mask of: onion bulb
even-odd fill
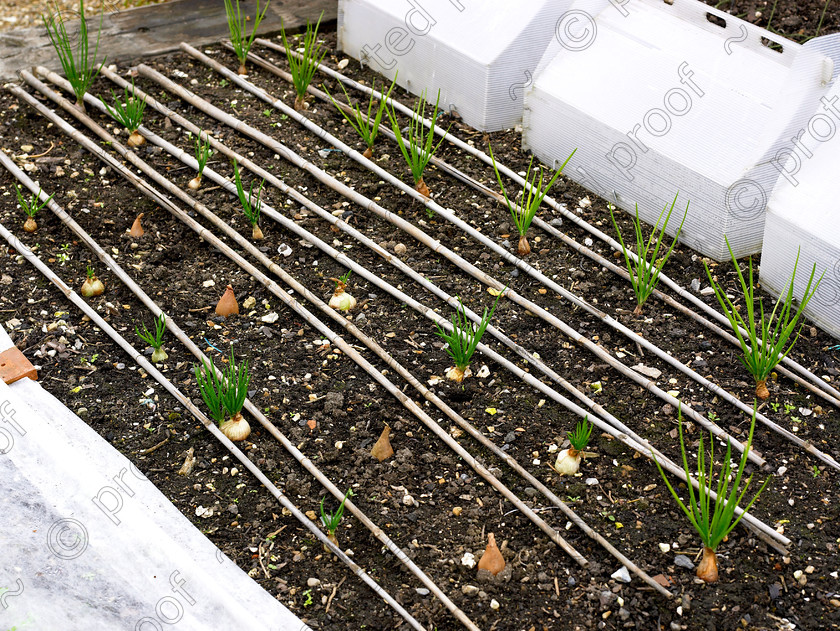
[[[87,278],[84,282],[81,288],[81,295],[88,298],[101,295],[105,289],[104,284],[94,275]]]
[[[23,228],[26,232],[31,233],[37,230],[37,224],[33,217],[28,217],[24,223]]]
[[[517,249],[520,256],[525,256],[530,254],[531,250],[530,246],[525,235],[521,235],[519,240]]]
[[[191,190],[196,190],[200,187],[201,183],[201,176],[197,176],[188,182],[188,188]]]
[[[573,448],[568,448],[559,452],[554,468],[560,475],[575,475],[578,471],[582,456],[581,457],[581,452]]]
[[[136,218],[131,227],[129,234],[132,238],[138,238],[144,236],[144,230],[141,223],[141,220],[145,213],[140,213]]]
[[[220,429],[224,435],[232,441],[236,442],[245,440],[249,436],[251,431],[249,423],[244,418],[241,414],[236,414],[235,417],[223,423],[220,427]]]
[[[238,69],[238,74],[241,75],[248,75],[247,70],[245,65],[243,62]]]
[[[463,379],[472,375],[472,370],[468,367],[463,370],[456,366],[448,369],[446,373],[446,378],[457,383],[461,383]]]
[[[415,189],[422,195],[426,197],[430,197],[430,191],[422,178],[415,184]]]
[[[259,225],[255,223],[252,227],[252,240],[264,240],[264,235]]]
[[[379,438],[371,450],[371,455],[381,462],[391,457],[394,453],[394,452],[389,439],[390,427],[386,424]]]
[[[759,399],[764,400],[768,399],[770,395],[768,389],[766,385],[766,379],[757,381],[756,388],[756,395]]]
[[[363,152],[363,156],[368,159],[372,159],[373,155],[373,148],[371,147],[367,147],[365,151]]]
[[[160,363],[165,361],[168,359],[168,355],[165,351],[162,346],[159,348],[155,349],[152,354],[151,359],[153,363]]]
[[[145,138],[135,130],[130,135],[128,139],[127,143],[129,147],[139,147],[145,143]]]
[[[488,533],[488,543],[484,553],[478,563],[478,569],[487,571],[495,576],[504,570],[506,564],[504,559],[496,544],[495,540],[494,533]]]
[[[702,559],[696,571],[696,576],[702,580],[708,583],[716,582],[718,579],[718,568],[716,554],[713,550],[707,547],[704,547]]]
[[[227,317],[235,314],[239,314],[239,308],[231,285],[227,285],[226,289],[216,306],[215,312],[218,316]]]
[[[329,306],[337,310],[347,312],[353,309],[357,303],[356,299],[345,291],[346,284],[341,279],[330,278],[336,283],[336,287],[334,293],[329,302]]]

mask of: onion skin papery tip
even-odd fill
[[[238,414],[233,418],[221,424],[220,429],[224,435],[232,441],[237,442],[245,440],[250,435],[251,431],[250,425],[241,414]]]
[[[37,231],[37,224],[33,217],[28,217],[25,222],[23,226],[24,231],[31,233]]]
[[[198,190],[201,184],[201,179],[200,177],[196,177],[192,179],[191,179],[188,184],[188,188],[191,190]]]
[[[560,475],[574,475],[578,472],[581,459],[581,453],[572,448],[561,450],[554,465],[555,471]]]
[[[216,315],[226,317],[239,314],[239,307],[237,302],[231,285],[228,284],[223,295],[220,299],[215,310]]]
[[[487,571],[495,576],[504,570],[506,564],[504,559],[496,544],[494,533],[488,533],[488,543],[484,553],[478,563],[478,569]]]
[[[638,317],[642,316],[643,311],[642,310],[642,305],[637,304],[637,305],[632,313],[633,316]]]
[[[294,104],[294,109],[297,111],[302,111],[306,109],[307,105],[306,106],[305,96],[296,96]]]
[[[144,236],[144,230],[141,223],[144,213],[140,213],[137,217],[133,223],[129,232],[129,235],[133,238],[138,238]]]
[[[757,381],[756,386],[756,395],[759,399],[764,400],[768,399],[770,395],[769,391],[766,385],[766,379]]]
[[[145,142],[145,138],[135,130],[130,135],[127,142],[128,146],[136,148],[142,146]]]
[[[712,583],[718,581],[718,567],[716,554],[712,549],[704,547],[702,560],[698,566],[696,573],[696,576],[707,583]]]
[[[531,249],[526,236],[522,235],[524,236],[520,236],[517,249],[519,256],[525,256],[531,253]]]

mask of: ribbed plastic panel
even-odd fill
[[[801,301],[812,268],[816,264],[816,278],[824,273],[820,286],[806,308],[805,314],[822,328],[840,339],[840,203],[837,198],[837,174],[840,163],[840,140],[835,133],[821,143],[814,135],[807,133],[802,136],[800,149],[786,164],[787,175],[780,179],[769,201],[760,271],[761,285],[776,297],[787,291],[798,251],[799,264],[794,282],[794,296]],[[827,103],[837,108],[832,115],[822,107],[814,114],[810,127],[817,130],[831,118],[836,129],[840,122],[840,85],[836,85],[826,97]]]
[[[680,240],[714,260],[727,260],[726,235],[738,257],[760,251],[767,200],[794,145],[790,139],[805,127],[832,79],[833,61],[820,52],[807,49],[694,0],[637,0],[623,4],[596,0],[578,0],[558,22],[554,37],[536,71],[533,86],[526,90],[522,145],[547,164],[560,165],[575,148],[577,152],[565,171],[570,178],[631,213],[637,202],[641,219],[653,224],[664,207],[680,192],[679,217],[672,218],[668,232],[674,234],[688,200],[690,207]]]
[[[391,81],[397,74],[397,83],[417,96],[425,92],[427,101],[434,103],[439,89],[442,109],[455,110],[468,125],[483,131],[495,131],[511,128],[522,121],[523,89],[531,81],[535,67],[552,37],[556,23],[572,0],[532,0],[526,3],[514,3],[507,0],[485,0],[480,4],[449,0],[340,0],[338,12],[338,44],[342,51],[370,66]]]

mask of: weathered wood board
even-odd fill
[[[100,56],[106,55],[109,63],[159,54],[177,49],[179,42],[185,41],[197,46],[218,41],[229,36],[223,0],[175,0],[166,3],[123,10],[105,15],[102,21]],[[60,65],[43,26],[9,31],[0,34],[0,80],[15,79],[19,70],[41,64],[61,72]],[[335,21],[337,16],[337,0],[272,0],[257,33],[263,35],[280,30],[281,20],[287,30],[296,30],[305,26],[307,20],[315,22],[323,11],[322,28]],[[256,13],[256,0],[239,0],[242,14],[252,16]],[[100,20],[96,17],[87,21],[93,47]],[[77,22],[68,21],[67,28],[71,36],[78,31]]]

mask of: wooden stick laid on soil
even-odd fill
[[[0,235],[62,292],[62,294],[91,319],[93,323],[114,340],[120,348],[188,410],[220,442],[225,446],[228,450],[278,501],[282,506],[290,511],[296,519],[347,566],[378,595],[384,599],[406,622],[419,631],[424,631],[424,627],[411,616],[398,602],[337,546],[332,543],[316,524],[298,509],[242,451],[220,431],[216,424],[211,421],[150,362],[129,343],[82,298],[66,284],[34,253],[21,242],[0,223]],[[0,161],[11,172],[10,164],[16,167],[3,152],[0,152]],[[90,243],[96,243],[89,237]]]
[[[744,452],[744,445],[713,423],[660,388],[655,382],[626,366],[605,349],[579,333],[558,318],[499,282],[466,261],[456,253],[400,217],[363,196],[304,159],[277,141],[221,110],[142,63],[138,68],[140,74],[152,79],[184,100],[238,131],[271,148],[280,155],[310,173],[326,185],[397,226],[416,239],[485,284],[501,292],[507,297],[538,317],[544,320],[587,349],[621,373],[674,407],[681,407],[686,415],[716,436],[731,443],[737,450]],[[275,100],[266,93],[183,42],[181,48],[244,88],[259,96],[286,113],[286,106],[281,101]],[[320,136],[333,138],[330,142],[366,161],[360,154],[322,130]],[[748,455],[752,462],[760,465],[764,462],[753,450]],[[310,123],[296,112],[290,110],[295,118],[305,125]],[[383,171],[385,179],[393,177]],[[515,258],[505,252],[506,257]]]
[[[115,142],[114,147],[130,162],[168,191],[189,205],[212,223],[296,291],[305,297],[372,350],[393,369],[418,389],[428,391],[403,367],[373,340],[362,332],[343,316],[331,308],[278,265],[273,262],[255,246],[209,210],[160,174],[129,150],[122,151]],[[399,393],[398,399],[479,474],[584,568],[589,562],[581,555],[552,528],[424,412],[354,350],[355,356],[341,348],[345,352],[369,373],[375,373],[392,394]],[[191,166],[197,166],[193,157],[173,146],[145,128],[157,143]],[[235,196],[236,188],[227,180],[208,167],[203,172]],[[86,116],[78,118],[100,137],[110,142],[114,142],[111,135]],[[260,281],[285,302],[293,302],[292,298],[271,280],[265,277],[266,282]],[[59,76],[45,69],[38,68],[39,73],[47,75],[66,90],[69,86]],[[246,263],[227,246],[222,251],[243,268]],[[61,105],[62,101],[70,103],[44,86],[44,94]],[[310,324],[318,319],[307,312]],[[326,326],[318,322],[322,330],[332,333]],[[340,349],[343,339],[332,334],[339,342]],[[97,100],[93,98],[89,101],[94,107]]]
[[[189,131],[207,139],[215,150],[235,160],[323,218],[350,234],[416,281],[448,302],[455,309],[459,304],[450,296],[418,274],[410,267],[378,246],[371,240],[348,225],[245,157],[200,130],[197,126],[135,87],[140,98],[145,98],[149,105]],[[266,215],[278,221],[281,225],[310,242],[340,263],[348,267],[390,293],[398,300],[411,306],[431,319],[445,326],[448,322],[409,296],[381,279],[279,213],[269,206],[265,206]],[[592,402],[592,408],[605,416],[614,427],[609,426],[594,416],[589,417],[598,426],[629,446],[650,458],[650,451],[674,474],[686,481],[684,471],[599,405]],[[434,397],[433,401],[455,422],[525,477],[551,501],[563,509],[564,504],[537,480],[521,467],[510,455],[503,451],[445,404],[439,404]],[[584,411],[532,376],[483,345],[479,343],[479,350],[520,378],[582,417],[588,416]],[[773,529],[758,521],[758,535],[768,538],[778,535]],[[126,81],[108,69],[103,69],[103,74],[121,86],[127,85]],[[498,335],[506,344],[513,345],[534,362],[530,354],[497,330]],[[158,136],[145,129],[144,133],[154,145]],[[626,432],[632,440],[615,431],[614,426]],[[574,392],[586,400],[592,401],[572,386]],[[176,150],[172,155],[189,156],[184,152]],[[190,164],[188,157],[181,157],[185,164]],[[755,519],[748,515],[744,518],[749,522]],[[698,486],[697,480],[690,479],[694,486]],[[574,522],[573,513],[566,513]],[[487,331],[496,330],[490,325]],[[554,372],[546,367],[550,374]],[[424,397],[430,398],[424,391]]]
[[[573,223],[605,243],[618,252],[622,251],[621,245],[614,239],[582,218],[569,211],[564,204],[558,202],[550,196],[546,196],[543,201]],[[690,302],[726,327],[732,328],[727,318],[713,307],[707,304],[662,272],[659,278],[682,298]],[[828,394],[836,401],[840,399],[840,391],[832,387],[817,375],[787,356],[781,362]],[[435,133],[441,136],[458,148],[479,159],[492,168],[494,162],[486,153],[460,139],[454,133],[444,131],[440,126],[435,126]],[[323,64],[319,64],[318,68],[327,75],[353,88],[380,100],[387,97],[382,93],[355,81]],[[427,128],[431,126],[431,121],[420,117],[410,108],[391,97],[387,99],[390,104],[405,115],[419,120]],[[529,183],[517,173],[503,164],[496,162],[496,166],[500,171],[520,185],[530,187]],[[286,48],[263,38],[256,38],[255,43],[286,54]],[[545,229],[544,222],[537,217],[536,224]],[[638,262],[636,253],[628,252],[634,262]],[[292,55],[300,55],[296,51],[292,51]],[[742,335],[747,336],[746,331],[742,330]]]
[[[533,222],[542,229],[584,255],[625,279],[630,280],[628,272],[565,234],[539,217],[534,217]],[[703,316],[655,288],[654,294],[657,298],[713,332],[740,349],[740,344],[737,338]],[[477,181],[437,156],[431,156],[431,163],[441,170],[504,206],[507,202],[502,195]],[[781,373],[828,402],[840,409],[840,399],[834,397],[828,392],[780,364],[776,369]],[[292,75],[251,52],[248,57],[254,64],[291,83]],[[354,114],[351,107],[331,98],[323,91],[310,84],[307,88],[308,92],[325,103],[336,105],[349,114]],[[379,132],[393,141],[397,141],[393,132],[383,127]],[[223,46],[229,50],[234,50],[230,42],[222,42]]]
[[[659,358],[685,374],[710,391],[749,415],[753,416],[753,408],[646,339],[585,300],[570,292],[521,259],[510,253],[432,199],[421,194],[292,108],[187,44],[181,43],[181,49],[285,114],[293,118],[320,138],[340,149],[352,159],[420,202],[495,252],[506,261],[512,263],[549,288],[631,340],[649,350]],[[745,446],[719,427],[651,382],[620,362],[604,349],[581,335],[563,321],[541,309],[531,301],[508,288],[504,293],[507,297],[542,318],[615,367],[622,366],[621,373],[639,382],[647,381],[654,386],[647,389],[675,407],[681,407],[687,415],[716,436],[728,441],[742,453]],[[776,423],[761,413],[755,413],[756,417],[765,425],[834,468],[840,470],[840,464],[830,456]],[[458,256],[458,266],[476,276],[471,269],[478,270]],[[494,278],[481,274],[497,284]]]
[[[222,251],[229,248],[188,216],[163,195],[129,170],[119,161],[106,152],[96,143],[86,137],[18,86],[6,85],[7,89],[33,107],[65,133],[118,172],[142,192],[186,223],[205,240]],[[473,631],[479,629],[442,591],[385,533],[348,499],[344,506],[433,593],[437,596],[457,619],[467,628]],[[344,494],[284,435],[274,425],[250,400],[246,400],[245,408],[311,474],[337,499],[344,499]],[[156,316],[162,312],[156,303],[98,246],[94,250],[103,261]],[[177,326],[171,317],[166,317],[166,327],[201,361],[213,362],[206,357],[184,331]],[[20,74],[31,85],[40,85],[47,94],[53,92],[25,70]],[[53,93],[65,111],[78,110],[66,100]],[[264,277],[259,271],[243,261],[254,278]],[[114,147],[120,147],[126,154],[131,153],[106,132]],[[422,629],[413,618],[402,616],[416,628]],[[294,309],[303,317],[305,312],[292,300]],[[342,340],[342,344],[349,349],[348,354],[356,351]],[[393,607],[391,600],[385,599]]]

